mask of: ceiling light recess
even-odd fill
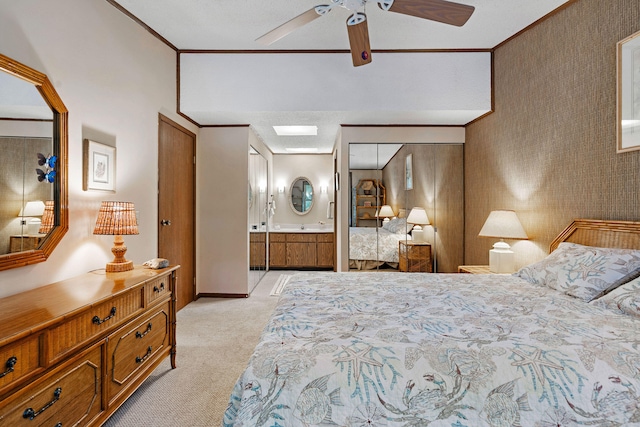
[[[278,136],[317,136],[317,126],[306,126],[295,125],[291,126],[272,126]]]
[[[286,150],[287,152],[296,153],[313,153],[318,152],[318,148],[316,147],[303,148],[301,147],[287,147]]]

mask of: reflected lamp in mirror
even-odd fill
[[[45,203],[39,200],[37,201],[33,201],[27,202],[23,208],[19,211],[18,217],[22,218],[21,222],[23,226],[26,226],[26,234],[23,227],[23,234],[32,235],[38,234],[41,224],[41,220],[40,218],[43,214],[45,210]]]
[[[383,218],[383,223],[385,223],[389,222],[389,218],[395,216],[395,215],[390,205],[383,205],[380,209],[380,210],[376,212],[376,217],[381,218]]]
[[[44,204],[44,210],[41,221],[40,227],[38,232],[41,234],[47,234],[53,229],[55,222],[54,223],[55,214],[54,210],[55,204],[53,200],[47,200]]]
[[[130,202],[125,202],[103,201],[101,205],[93,234],[98,235],[111,235],[115,236],[112,251],[114,255],[114,260],[106,264],[106,272],[119,272],[128,271],[133,269],[133,261],[127,261],[124,256],[127,249],[124,244],[123,235],[135,235],[139,234],[134,204]]]
[[[521,224],[515,212],[511,210],[497,210],[490,213],[479,234],[480,237],[492,237],[501,239],[495,243],[489,255],[489,268],[492,273],[513,273],[515,270],[515,260],[514,253],[511,249],[509,244],[503,241],[506,239],[529,239]]]
[[[414,207],[410,212],[407,218],[407,223],[414,224],[412,232],[412,240],[415,242],[425,242],[424,233],[422,226],[430,224],[428,217],[424,208]]]

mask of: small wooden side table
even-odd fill
[[[431,245],[425,242],[399,241],[399,271],[404,272],[425,272],[432,273],[432,268]]]
[[[461,265],[463,266],[458,266],[458,273],[483,274],[492,274],[490,270],[488,265]]]
[[[40,245],[45,235],[10,235],[10,251],[11,253],[37,249]]]

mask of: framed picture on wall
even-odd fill
[[[640,31],[617,43],[617,153],[635,150],[640,150]]]
[[[408,190],[412,190],[413,188],[413,173],[412,158],[412,154],[408,154],[406,157],[405,162],[405,189]]]
[[[83,178],[83,188],[85,191],[90,190],[99,190],[115,192],[116,154],[116,148],[89,139],[85,139],[83,149],[83,167],[84,171]]]

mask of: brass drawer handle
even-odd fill
[[[152,351],[152,346],[149,346],[145,355],[136,357],[136,363],[141,363],[143,362],[151,355]]]
[[[92,322],[97,325],[99,325],[109,320],[115,316],[116,314],[116,306],[112,307],[110,311],[110,315],[102,319],[98,316],[97,315],[92,318]]]
[[[152,328],[152,323],[150,322],[144,332],[136,331],[135,337],[138,338],[142,338],[150,332]]]
[[[153,291],[157,293],[161,293],[159,292],[164,291],[165,287],[164,282],[162,282],[159,288],[156,286],[154,286]]]
[[[14,368],[17,362],[17,357],[13,356],[6,361],[5,367],[6,365],[6,369],[4,372],[0,373],[0,378],[1,378],[10,373],[14,371]]]
[[[36,412],[31,408],[26,409],[23,414],[23,418],[27,419],[32,420],[42,413],[58,401],[63,388],[59,387],[54,390],[54,396],[53,400],[48,403],[44,406],[38,411]]]

